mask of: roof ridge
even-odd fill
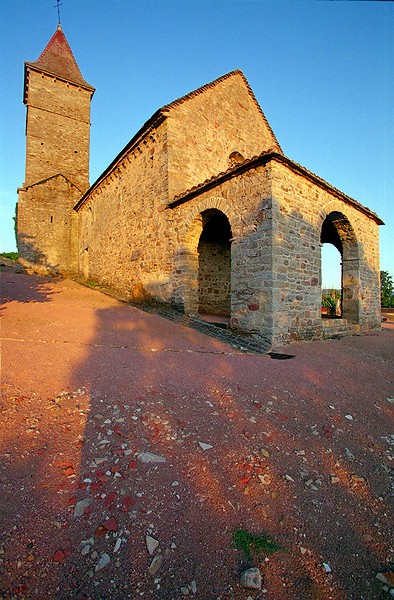
[[[212,81],[203,85],[180,97],[163,106],[160,110],[168,110],[183,103],[188,100],[193,98],[203,93],[208,89],[211,89],[220,83],[229,78],[237,74],[243,75],[239,68],[228,73],[227,73]]]
[[[65,175],[61,172],[57,173],[49,176],[43,179],[28,185],[23,188],[19,188],[26,190],[32,187],[43,184],[49,181],[58,177],[62,177],[64,179],[74,187],[82,194],[82,190]]]
[[[159,110],[166,111],[171,109],[199,95],[212,88],[233,76],[239,75],[243,80],[247,88],[247,90],[263,119],[278,148],[279,152],[283,154],[282,149],[260,105],[257,100],[255,95],[244,73],[239,69],[235,69],[206,84],[171,102],[165,105]]]
[[[324,179],[300,164],[291,159],[282,153],[279,153],[275,150],[269,149],[268,151],[264,151],[260,154],[244,160],[243,162],[229,168],[225,171],[215,175],[175,196],[167,205],[168,208],[173,208],[187,200],[189,195],[197,194],[206,187],[219,183],[222,178],[232,177],[232,173],[241,172],[251,166],[258,166],[265,159],[267,162],[271,160],[276,160],[290,167],[313,180],[322,187],[329,190],[333,194],[342,198],[344,202],[356,208],[377,222],[378,226],[384,224],[380,218],[376,213],[353,198],[349,196]]]

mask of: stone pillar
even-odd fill
[[[183,307],[185,314],[196,316],[198,315],[199,300],[198,287],[198,253],[185,249],[181,249],[177,254],[174,261],[175,265],[175,278],[178,282],[178,293],[177,295]]]
[[[268,341],[271,341],[272,333],[272,273],[271,269],[272,251],[262,236],[255,234],[245,238],[240,238],[232,240],[232,284],[231,307],[231,327],[247,333],[256,333]]]
[[[342,258],[342,316],[352,323],[357,324],[359,323],[360,315],[360,268],[359,270],[360,260],[357,258]]]

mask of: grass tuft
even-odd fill
[[[234,544],[237,549],[244,551],[245,554],[248,560],[257,559],[262,555],[270,555],[282,548],[265,532],[258,534],[251,533],[243,529],[236,529],[232,535]]]

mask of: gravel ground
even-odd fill
[[[381,599],[393,597],[392,546],[392,484],[394,381],[394,323],[386,321],[382,330],[338,340],[295,344],[274,350],[289,357],[285,360],[241,350],[155,313],[149,314],[71,281],[29,276],[4,266],[2,276],[2,349],[0,469],[0,598],[119,600],[133,598],[225,600],[344,599]],[[240,575],[250,568],[258,568],[262,578],[258,588],[245,588]]]

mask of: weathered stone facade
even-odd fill
[[[76,217],[73,208],[81,195],[81,190],[75,186],[63,175],[59,174],[30,186],[25,186],[18,190],[18,248],[21,262],[27,266],[35,266],[36,272],[57,274],[61,273],[65,275],[73,273],[77,267],[74,259],[75,251],[73,245],[75,238],[71,233]]]
[[[73,257],[73,222],[75,215],[73,208],[80,197],[89,187],[90,119],[90,102],[94,89],[82,77],[60,25],[37,61],[25,63],[24,102],[27,108],[26,129],[26,163],[25,182],[18,192],[18,246],[21,262],[28,266],[40,265],[42,272],[69,274],[75,271],[76,266]]]
[[[260,154],[264,150],[275,149],[281,152],[279,145],[246,80],[241,73],[237,71],[221,78],[212,84],[207,85],[162,109],[167,121],[168,187],[168,197],[172,198],[218,174],[227,170],[236,156],[235,162]]]
[[[378,327],[380,322],[378,226],[381,222],[376,215],[285,156],[241,71],[235,71],[158,110],[85,193],[79,171],[71,169],[68,152],[64,163],[57,151],[44,163],[49,171],[58,160],[58,175],[48,173],[45,180],[20,191],[20,251],[28,260],[49,265],[61,273],[73,273],[118,291],[135,301],[150,299],[178,306],[188,314],[197,315],[207,313],[228,317],[232,328],[261,338],[275,345],[298,339],[318,339],[324,336],[324,324],[321,314],[321,244],[333,243],[341,253],[343,278],[342,323],[356,331]],[[33,180],[42,166],[38,150],[32,150],[28,140],[27,160]],[[80,137],[72,125],[68,131],[67,146],[72,147],[74,137],[78,138],[82,154],[86,152],[86,131]],[[79,97],[73,88],[74,108],[69,95],[66,105],[67,118],[80,111]],[[34,258],[23,245],[23,235],[40,254]],[[50,121],[47,134],[59,125]],[[62,104],[63,88],[55,88]]]

